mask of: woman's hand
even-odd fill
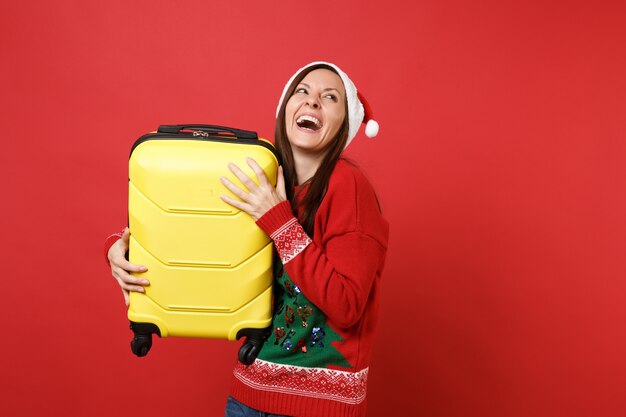
[[[127,227],[123,233],[122,237],[112,245],[108,252],[107,256],[110,264],[113,277],[118,281],[122,291],[126,305],[129,306],[129,293],[132,291],[144,293],[144,286],[149,285],[147,280],[130,275],[130,272],[144,272],[148,270],[145,266],[133,264],[126,260],[125,255],[128,250],[129,246],[130,231]]]
[[[235,196],[239,197],[240,201],[225,195],[220,196],[221,199],[232,206],[248,213],[255,221],[262,217],[269,210],[279,203],[286,200],[286,194],[282,167],[278,168],[276,189],[273,187],[268,180],[262,168],[251,158],[246,158],[246,161],[255,173],[260,185],[258,185],[234,164],[230,163],[229,168],[237,177],[249,192],[245,191],[223,176],[221,179],[223,185],[231,191]]]

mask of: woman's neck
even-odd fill
[[[293,155],[294,163],[297,179],[297,185],[301,185],[314,176],[323,161],[324,153],[317,154],[303,153],[293,148]]]

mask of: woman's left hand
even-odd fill
[[[248,193],[242,189],[225,177],[221,177],[221,183],[242,201],[240,201],[232,198],[226,195],[220,195],[221,199],[232,206],[246,212],[253,217],[255,221],[262,217],[265,213],[279,203],[286,200],[286,194],[282,167],[278,168],[276,188],[274,188],[268,180],[262,168],[251,158],[246,158],[246,161],[255,173],[260,185],[258,185],[249,177],[244,173],[233,163],[229,163],[228,167],[248,190]]]

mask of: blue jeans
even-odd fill
[[[233,398],[229,396],[228,399],[225,411],[225,417],[289,417],[273,414],[267,413],[253,409],[245,405]]]

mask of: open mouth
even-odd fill
[[[308,115],[302,115],[296,120],[296,124],[302,129],[314,132],[319,130],[322,128],[322,124],[320,120],[312,116]]]

